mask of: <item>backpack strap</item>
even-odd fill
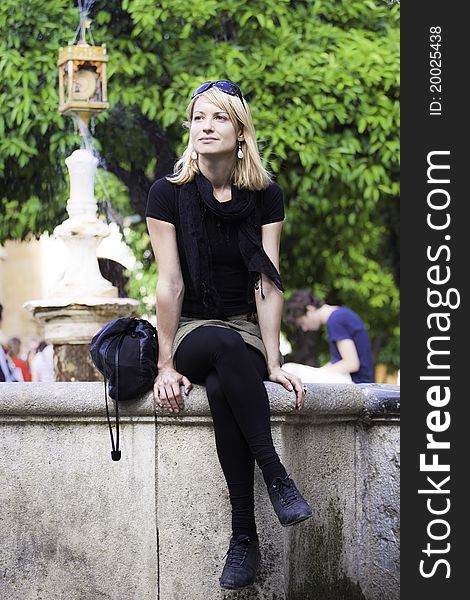
[[[125,337],[127,335],[127,331],[120,334],[114,355],[114,367],[116,380],[115,384],[116,394],[115,400],[114,398],[116,431],[116,442],[115,444],[109,412],[107,388],[107,381],[106,368],[108,357],[109,345],[105,353],[104,369],[104,381],[105,397],[107,420],[110,433],[112,449],[111,454],[112,461],[119,461],[121,457],[121,452],[119,449],[119,374],[119,353]]]

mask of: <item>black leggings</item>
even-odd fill
[[[226,328],[214,326],[202,326],[193,331],[183,339],[175,355],[176,369],[194,383],[205,384],[214,425],[217,453],[228,486],[232,510],[232,527],[234,535],[242,533],[257,538],[254,514],[254,461],[260,466],[267,487],[277,477],[285,477],[287,474],[274,448],[271,434],[269,401],[263,379],[268,376],[264,358],[260,352],[246,344],[238,332]]]

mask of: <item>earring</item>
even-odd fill
[[[242,148],[241,142],[239,140],[238,145],[238,150],[237,155],[238,159],[243,159],[244,155]]]
[[[197,160],[198,156],[197,152],[194,149],[191,154],[191,158],[194,160]]]

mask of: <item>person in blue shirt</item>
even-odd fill
[[[374,382],[374,369],[369,336],[363,322],[357,314],[346,306],[330,305],[324,302],[307,290],[297,290],[286,303],[286,317],[288,322],[300,328],[304,331],[318,331],[322,326],[326,327],[332,359],[325,366],[332,371],[344,374],[349,374],[354,383],[369,383]]]

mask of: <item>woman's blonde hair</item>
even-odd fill
[[[192,120],[195,102],[198,98],[203,97],[227,113],[236,131],[242,130],[244,138],[242,148],[244,157],[240,160],[237,156],[231,179],[234,185],[239,188],[246,188],[252,190],[260,190],[266,188],[272,180],[268,172],[263,166],[257,145],[255,131],[249,107],[244,98],[244,105],[238,96],[232,96],[212,86],[206,91],[192,99],[186,110],[187,120],[184,125],[189,129]],[[173,175],[167,178],[172,182],[181,185],[192,181],[196,173],[200,173],[197,159],[193,159],[191,155],[194,149],[190,142],[175,165]],[[238,151],[234,147],[234,154]]]

